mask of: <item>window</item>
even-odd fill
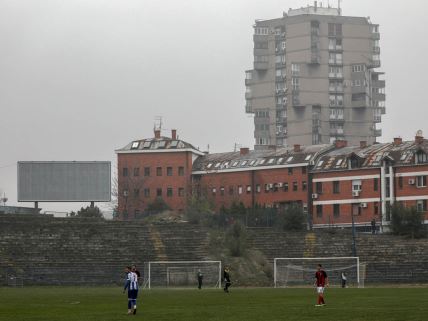
[[[296,90],[295,91],[299,90],[300,86],[300,79],[298,78],[292,78],[292,90]]]
[[[322,194],[323,190],[322,182],[316,182],[316,187],[315,189],[317,194]]]
[[[253,28],[255,29],[255,34],[258,35],[268,35],[269,33],[269,28],[267,27],[257,27]]]
[[[283,188],[284,192],[288,192],[289,188],[289,187],[288,183],[284,183],[283,186]]]
[[[150,167],[144,167],[144,176],[150,176]]]
[[[342,36],[342,26],[341,24],[329,23],[328,26],[328,35],[331,36]]]
[[[426,187],[426,176],[417,176],[416,179],[416,186],[419,187]]]
[[[329,95],[330,107],[342,107],[343,105],[343,95]]]
[[[172,197],[173,195],[173,189],[170,187],[168,187],[167,190],[167,197]]]
[[[136,141],[132,143],[131,148],[132,149],[138,149],[138,148],[140,144],[140,142],[138,141]]]
[[[180,141],[174,140],[172,142],[171,140],[170,147],[177,147],[177,146],[179,142]]]
[[[297,182],[293,182],[293,191],[298,191],[298,183]]]
[[[173,175],[173,171],[172,167],[167,167],[167,176],[172,176]]]
[[[306,181],[302,181],[302,191],[306,191],[307,189],[307,182]]]
[[[399,189],[403,189],[403,177],[399,176],[401,177],[398,177],[398,183]]]
[[[216,194],[216,189],[214,186],[212,189],[212,195],[215,196]]]
[[[333,181],[333,193],[335,194],[339,194],[340,192],[340,182],[338,181]]]
[[[157,197],[162,197],[162,188],[157,188],[156,193]]]
[[[254,48],[257,49],[268,49],[268,43],[267,41],[264,41],[260,42],[255,42],[254,44]],[[249,72],[250,74],[251,76],[251,72]],[[252,78],[247,78],[250,79]]]
[[[343,67],[339,66],[329,66],[329,77],[336,78],[342,78],[343,76]]]
[[[144,191],[144,197],[148,198],[149,196],[150,198],[150,189],[149,188],[145,188]]]
[[[379,182],[378,178],[374,178],[373,185],[374,183],[374,191],[378,191],[378,186]]]
[[[352,183],[352,190],[355,191],[361,191],[362,189],[362,184],[361,180],[353,180]]]
[[[133,174],[135,175],[133,176],[139,176],[139,168],[134,168]]]
[[[291,66],[291,71],[292,75],[297,76],[300,74],[300,65],[298,64],[293,63]]]
[[[316,211],[317,217],[321,218],[323,214],[323,209],[322,205],[316,205]]]
[[[225,190],[224,186],[221,186],[220,189],[220,195],[223,196],[224,196],[225,192]]]
[[[156,172],[157,172],[157,176],[162,176],[162,167],[157,167]]]
[[[229,186],[229,195],[234,195],[234,187],[233,186]]]
[[[256,184],[256,193],[260,193],[261,192],[261,188],[260,184]]]
[[[123,168],[122,174],[123,172],[123,177],[127,177],[128,175],[128,168]]]
[[[342,39],[338,38],[330,38],[329,41],[329,50],[342,50]]]
[[[376,201],[374,204],[374,214],[377,215],[379,214],[379,205]]]
[[[427,154],[423,152],[418,152],[415,157],[416,161],[417,164],[422,163],[426,163],[427,161]]]
[[[329,55],[329,63],[332,64],[342,64],[343,62],[343,57],[341,53],[334,53],[330,52]]]
[[[139,189],[134,189],[134,198],[138,198],[139,196]]]
[[[184,176],[184,167],[178,167],[178,175],[180,176]]]
[[[143,148],[149,148],[151,144],[151,142],[149,141],[145,141],[143,144]]]
[[[418,200],[416,204],[417,210],[419,212],[426,212],[427,210],[427,200]]]
[[[333,214],[335,218],[338,218],[340,215],[340,204],[333,204]]]
[[[178,187],[178,195],[179,197],[183,197],[184,195],[184,188],[180,187],[179,189]]]
[[[164,148],[166,145],[166,141],[159,141],[158,146],[158,148]]]
[[[265,193],[268,193],[270,188],[269,185],[270,184],[265,184]]]
[[[251,185],[247,185],[246,187],[246,191],[248,195],[249,194],[251,193]]]
[[[241,185],[239,185],[238,188],[238,194],[241,195],[243,191],[243,189]]]
[[[288,169],[288,175],[292,175],[293,173],[293,169],[294,168],[290,167]]]

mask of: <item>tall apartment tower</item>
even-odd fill
[[[255,149],[264,149],[270,146],[281,146],[297,144],[308,145],[329,143],[336,140],[347,140],[349,144],[359,144],[362,140],[372,145],[383,132],[376,125],[381,122],[381,115],[385,114],[385,82],[382,78],[383,73],[376,70],[380,66],[379,25],[371,23],[370,18],[342,16],[340,8],[318,6],[316,0],[314,5],[298,9],[291,9],[280,18],[268,20],[256,20],[254,27],[254,69],[246,71],[246,112],[254,115],[255,135]]]

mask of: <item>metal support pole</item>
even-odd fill
[[[352,224],[352,254],[355,258],[357,256],[356,245],[356,238],[354,218],[354,214],[352,213],[351,212]]]

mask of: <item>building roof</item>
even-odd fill
[[[158,138],[153,138],[139,139],[132,141],[122,148],[116,150],[116,153],[125,153],[132,152],[130,153],[165,151],[191,151],[202,156],[204,154],[196,148],[191,144],[179,139],[175,139],[168,137],[162,136]]]
[[[193,172],[206,172],[206,173],[224,170],[225,171],[232,171],[258,169],[273,167],[278,167],[303,166],[311,163],[319,152],[327,148],[331,147],[331,145],[316,145],[312,146],[301,146],[296,149],[294,147],[280,148],[273,150],[265,150],[261,151],[253,150],[243,154],[241,151],[224,153],[207,154],[198,158],[193,165]]]
[[[401,166],[410,165],[415,163],[415,154],[418,152],[428,154],[428,140],[421,138],[421,141],[409,141],[393,143],[388,143],[376,144],[363,148],[359,146],[350,146],[332,150],[319,157],[313,167],[313,171],[350,170],[350,162],[353,162],[353,168],[376,168],[381,166],[384,161],[389,161],[395,166]]]

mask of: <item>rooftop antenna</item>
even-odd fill
[[[343,0],[338,0],[338,12],[340,16],[341,14],[341,1]]]
[[[155,117],[154,130],[162,130],[163,121],[162,120],[162,116],[157,116]]]

